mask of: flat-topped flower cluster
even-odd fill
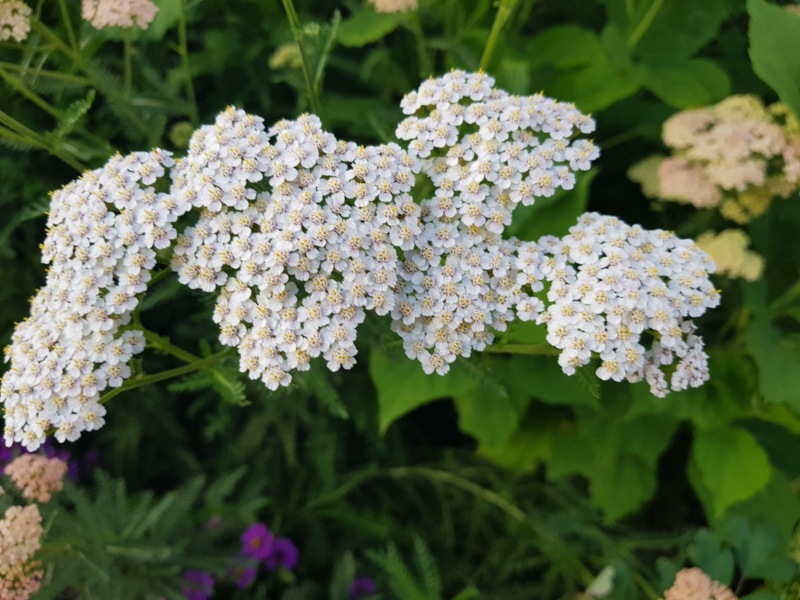
[[[800,126],[786,105],[780,102],[766,107],[758,97],[750,95],[735,95],[712,106],[678,112],[664,123],[663,141],[673,152],[671,156],[646,159],[631,169],[630,176],[643,184],[646,195],[666,200],[691,204],[698,208],[718,208],[723,217],[743,225],[764,213],[774,197],[786,198],[800,188]]]
[[[105,407],[99,402],[102,391],[108,387],[118,387],[130,374],[129,360],[145,348],[143,334],[129,325],[139,297],[146,289],[157,260],[155,250],[167,248],[178,234],[173,224],[191,205],[182,204],[177,196],[155,191],[154,185],[174,163],[168,152],[157,151],[112,157],[103,168],[89,172],[52,195],[42,261],[49,264],[46,283],[33,298],[29,317],[17,325],[5,357],[12,364],[0,387],[5,415],[5,439],[35,449],[52,428],[58,441],[77,439],[82,431],[96,429],[104,424]]]
[[[697,247],[666,232],[649,232],[600,215],[586,215],[566,238],[524,242],[502,237],[517,206],[574,186],[576,172],[589,169],[600,151],[580,134],[592,132],[595,123],[571,105],[538,95],[523,98],[495,89],[488,74],[455,71],[430,81],[404,98],[401,106],[407,115],[397,132],[408,148],[393,143],[366,147],[334,138],[312,114],[266,127],[262,119],[231,107],[193,134],[187,157],[175,161],[163,150],[118,157],[54,194],[43,258],[51,264],[47,282],[34,299],[30,317],[19,325],[6,355],[11,365],[0,390],[7,414],[5,438],[35,448],[50,430],[62,441],[103,424],[102,392],[130,376],[129,359],[146,345],[131,316],[156,264],[156,250],[172,250],[171,265],[184,285],[217,295],[214,316],[221,343],[238,349],[240,370],[272,389],[290,384],[293,371],[310,369],[310,361],[320,356],[332,371],[355,364],[357,328],[369,311],[389,316],[408,356],[419,361],[426,373],[445,373],[456,358],[482,350],[515,318],[547,323],[550,343],[561,350],[560,363],[567,374],[599,355],[599,377],[649,382],[655,394],[701,384],[708,377],[705,356],[691,320],[719,301],[707,277],[714,266]],[[430,181],[434,195],[423,199],[412,196],[421,177]],[[175,221],[192,210],[195,219],[179,233]],[[168,194],[155,185],[168,172],[172,182]],[[669,386],[661,368],[678,360]]]

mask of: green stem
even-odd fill
[[[302,33],[300,29],[300,23],[294,5],[293,0],[282,0],[283,6],[289,22],[291,31],[300,52],[302,70],[312,112],[318,115],[320,114],[320,108],[319,91],[313,82],[309,62],[301,42],[302,38]]]
[[[61,122],[65,117],[63,111],[54,106],[32,90],[19,78],[9,73],[4,69],[4,65],[0,62],[0,77],[24,97],[48,114]],[[73,129],[87,140],[101,147],[105,147],[110,148],[108,142],[100,137],[86,130],[82,126],[76,125]]]
[[[68,153],[61,149],[41,135],[27,127],[3,111],[0,111],[0,123],[19,136],[26,142],[30,144],[46,150],[79,172],[84,172],[88,168]]]
[[[63,118],[63,113],[54,107],[22,83],[20,79],[10,74],[0,65],[0,77],[13,88],[23,96],[38,107],[53,117],[59,120]]]
[[[186,92],[190,107],[190,119],[195,127],[199,125],[199,114],[189,61],[186,13],[185,6],[185,0],[180,0],[179,5],[178,38],[179,36],[179,51],[186,90]]]
[[[87,78],[61,72],[43,69],[37,69],[33,70],[26,66],[8,62],[0,61],[0,67],[17,71],[24,75],[30,75],[34,77],[44,77],[72,84],[84,86],[91,86],[91,81]]]
[[[510,19],[520,2],[520,0],[500,0],[500,4],[486,45],[483,52],[479,68],[485,71],[488,67],[497,42],[505,26]]]
[[[410,28],[415,38],[421,79],[432,75],[432,66],[425,45],[425,39],[418,11],[414,10],[412,15]]]
[[[150,342],[153,348],[158,349],[179,359],[189,364],[194,364],[203,359],[173,344],[167,339],[145,328],[138,323],[139,328],[143,331],[146,340]],[[221,384],[231,389],[231,385],[227,378],[217,369],[212,367],[208,369],[213,377]]]
[[[124,33],[123,45],[124,49],[123,74],[123,82],[125,95],[130,96],[132,89],[132,43],[130,29],[126,29]]]
[[[563,557],[571,559],[575,568],[583,581],[587,584],[592,581],[594,577],[592,573],[573,552],[568,549],[565,540],[552,531],[547,530],[528,516],[525,512],[498,494],[488,489],[482,487],[469,480],[446,471],[422,467],[398,467],[385,470],[390,477],[421,477],[441,482],[466,492],[497,508],[516,521],[530,528],[540,539],[542,549],[545,554],[560,552]]]
[[[65,0],[59,0],[59,3],[62,20],[65,26],[70,45],[76,53],[78,50],[78,46],[75,34],[69,15]]]
[[[559,354],[559,350],[549,344],[501,344],[487,347],[484,352],[489,353],[508,354],[531,355],[542,355],[555,356]]]
[[[233,353],[233,348],[228,348],[222,351],[191,363],[183,366],[153,374],[147,375],[141,375],[133,379],[129,379],[121,386],[103,394],[100,398],[99,403],[104,404],[123,392],[140,387],[165,380],[182,376],[195,371],[207,368],[219,362]]]
[[[628,48],[634,48],[638,43],[649,28],[658,13],[664,4],[664,0],[653,0],[644,16],[639,22],[633,32],[628,36]]]
[[[151,344],[153,348],[164,352],[170,354],[183,361],[190,364],[202,360],[202,358],[191,353],[175,345],[165,338],[139,325],[139,327],[143,333],[146,340]]]
[[[75,52],[68,46],[53,32],[39,20],[31,19],[32,28],[51,41],[59,51],[72,60],[76,68],[80,69],[87,76],[94,87],[109,98],[117,98],[117,105],[126,111],[126,115],[139,131],[148,139],[151,146],[158,146],[158,140],[153,131],[130,107],[130,100],[112,85],[108,85],[95,75],[92,66],[86,63],[85,59],[79,52]]]

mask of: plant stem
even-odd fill
[[[312,112],[319,115],[320,111],[319,91],[313,82],[311,71],[305,51],[301,42],[302,34],[298,17],[294,5],[293,0],[282,0],[283,6],[289,22],[292,34],[299,48],[301,60],[302,70],[309,98],[310,107]]]
[[[500,0],[500,4],[486,45],[483,52],[479,67],[481,71],[488,68],[495,47],[502,31],[518,6],[521,0]]]
[[[132,89],[132,45],[130,29],[125,29],[123,44],[124,50],[123,72],[124,92],[126,96],[130,96]]]
[[[139,326],[143,333],[146,340],[151,343],[153,348],[164,352],[170,354],[183,361],[190,364],[203,359],[173,344],[167,339],[141,326]]]
[[[420,78],[426,78],[432,74],[432,66],[426,50],[424,34],[418,11],[414,10],[412,13],[410,28],[415,38],[419,65]]]
[[[60,122],[66,119],[63,111],[54,106],[32,90],[18,77],[11,74],[6,71],[3,63],[0,63],[0,77],[4,80],[13,88],[23,96],[42,110]],[[87,140],[100,147],[106,147],[109,151],[113,151],[107,141],[88,131],[80,125],[76,125],[73,129]]]
[[[78,50],[78,46],[75,34],[69,15],[65,0],[59,0],[59,4],[62,20],[65,26],[70,45],[76,53]]]
[[[133,379],[129,379],[122,385],[102,395],[99,400],[101,404],[105,404],[116,396],[126,391],[165,380],[182,376],[189,373],[209,367],[219,362],[233,353],[233,348],[226,348],[225,350],[190,363],[184,366],[148,375],[141,375]]]
[[[22,141],[46,150],[79,172],[84,172],[88,168],[68,153],[51,142],[41,135],[27,127],[3,111],[0,111],[0,124],[4,125],[12,133],[20,137]]]
[[[127,116],[136,127],[148,140],[151,146],[158,146],[158,138],[154,138],[152,129],[130,108],[131,104],[130,100],[112,85],[103,83],[101,79],[95,73],[96,69],[86,62],[84,58],[79,52],[75,52],[44,24],[36,19],[31,19],[32,28],[52,42],[57,49],[74,62],[75,67],[88,76],[92,86],[105,95],[118,100],[117,105],[125,110]]]
[[[87,78],[61,72],[43,69],[37,69],[33,70],[26,66],[8,62],[0,61],[0,67],[21,72],[24,76],[30,70],[33,77],[44,77],[77,85],[86,86],[91,86],[91,81]]]
[[[628,36],[628,48],[634,48],[638,43],[651,25],[657,14],[663,6],[664,0],[653,0],[645,14],[639,22],[633,32]]]
[[[186,90],[187,97],[190,107],[190,119],[196,128],[199,124],[199,113],[190,69],[187,37],[186,6],[185,0],[180,0],[179,5],[180,10],[179,15],[178,27],[179,51]]]

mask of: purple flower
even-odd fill
[[[365,576],[358,576],[352,581],[349,592],[349,596],[350,600],[360,600],[376,593],[376,586],[374,581],[372,578]]]
[[[214,587],[214,580],[212,575],[206,572],[194,570],[186,571],[184,579],[184,584],[182,592],[186,600],[208,600],[213,595]]]
[[[299,555],[297,548],[289,538],[277,538],[272,545],[271,552],[264,558],[264,564],[270,571],[280,566],[287,570],[293,570],[297,564]]]
[[[270,555],[275,540],[274,536],[263,523],[256,523],[247,527],[241,537],[242,546],[241,551],[241,555],[253,558],[257,560],[264,560]]]
[[[238,590],[246,589],[253,581],[256,577],[258,569],[258,564],[246,566],[239,566],[234,569],[234,574],[236,578],[236,584]]]

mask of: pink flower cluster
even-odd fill
[[[9,476],[15,485],[21,492],[24,498],[41,503],[49,502],[53,492],[63,490],[63,479],[67,472],[67,463],[57,458],[50,458],[37,454],[22,454],[7,465],[4,472]]]
[[[39,590],[41,578],[43,574],[38,562],[33,557],[40,548],[43,531],[41,523],[41,515],[37,506],[33,504],[26,506],[10,506],[0,521],[0,597],[4,600],[27,600],[29,596]]]
[[[718,208],[724,217],[739,223],[746,223],[763,213],[768,207],[773,197],[787,197],[800,187],[800,128],[785,106],[778,104],[766,108],[756,96],[731,96],[714,106],[680,112],[665,122],[662,139],[673,151],[673,155],[663,159],[657,167],[658,189],[657,196],[662,199],[691,204],[699,208]],[[634,169],[630,176],[646,184],[647,173]]]
[[[137,27],[145,30],[155,17],[159,7],[149,0],[82,0],[82,18],[90,22],[92,26],[98,29],[109,27],[131,28]]]
[[[675,581],[672,587],[665,591],[663,600],[737,600],[737,596],[726,586],[719,582],[711,580],[708,575],[698,568],[684,568],[677,573]]]

